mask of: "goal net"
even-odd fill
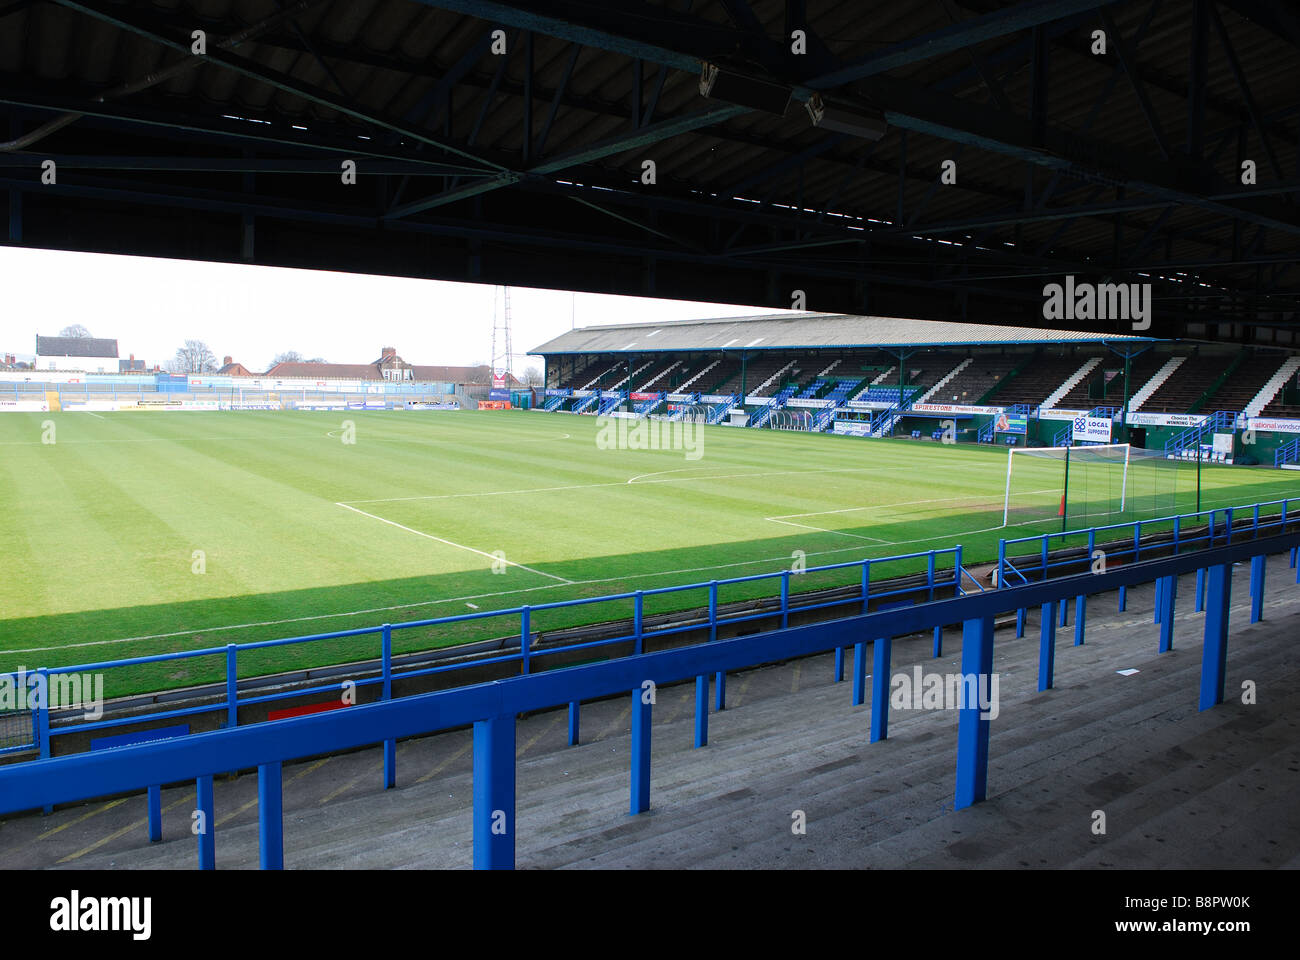
[[[1058,448],[1015,448],[1009,451],[1004,504],[1004,526],[1032,526],[1032,532],[1086,528],[1141,519],[1165,517],[1193,511],[1196,503],[1196,465],[1166,458],[1162,451],[1148,451],[1125,444],[1101,444]]]

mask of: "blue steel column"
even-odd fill
[[[515,831],[516,777],[515,762],[516,740],[515,716],[511,713],[475,722],[473,737],[473,859],[474,869],[513,869],[515,864]]]
[[[695,730],[694,745],[696,749],[706,746],[708,742],[708,678],[707,674],[696,676],[695,717]]]
[[[1196,591],[1194,612],[1201,612],[1204,610],[1205,588],[1205,578],[1206,572],[1205,568],[1198,568],[1196,572]]]
[[[1162,607],[1160,621],[1160,635],[1159,652],[1164,653],[1172,650],[1175,613],[1175,602],[1177,590],[1177,582],[1176,577],[1171,576],[1166,578],[1161,578],[1165,581],[1161,594],[1161,601]]]
[[[258,765],[259,844],[260,858],[260,868],[264,870],[280,870],[284,869],[283,839],[282,763],[277,761]]]
[[[887,738],[889,695],[889,675],[891,667],[892,638],[887,637],[874,640],[870,742],[877,742]]]
[[[199,870],[215,870],[215,825],[213,787],[213,778],[210,774],[196,778],[196,809],[201,812],[202,829],[197,836]]]
[[[1079,646],[1084,644],[1086,606],[1086,599],[1085,595],[1080,595],[1076,597],[1075,606],[1075,626],[1074,645]],[[1069,601],[1063,600],[1063,605]]]
[[[987,788],[987,773],[990,719],[981,715],[978,695],[973,703],[963,703],[959,710],[958,729],[958,749],[954,809],[962,809],[985,799]],[[980,679],[984,678],[985,689],[990,689],[993,658],[994,618],[989,616],[965,621],[963,627],[962,674],[968,677],[974,674],[977,692],[980,688]]]
[[[392,647],[391,624],[384,624],[382,628],[382,700],[387,701],[392,698]],[[396,739],[384,740],[383,749],[383,788],[388,789],[395,787],[396,765]]]
[[[161,841],[162,835],[161,808],[161,785],[149,785],[147,792],[148,822],[148,837],[151,842]]]
[[[866,657],[866,641],[859,641],[854,646],[853,675],[852,706],[862,705],[865,701]]]
[[[630,789],[630,814],[639,814],[648,811],[650,804],[651,728],[652,705],[647,698],[647,691],[641,687],[632,691],[633,702],[631,717],[631,766]]]
[[[1040,627],[1040,645],[1038,691],[1044,691],[1053,688],[1054,675],[1055,631],[1055,603],[1050,601],[1042,605]]]
[[[834,653],[833,681],[837,683],[843,681],[844,665],[844,647],[836,647]]]
[[[1215,565],[1209,569],[1199,708],[1205,710],[1222,701],[1225,679],[1228,629],[1232,571],[1230,564]]]
[[[577,745],[579,741],[580,701],[573,701],[569,703],[568,714],[568,729],[569,745]]]
[[[1264,594],[1266,571],[1266,557],[1262,554],[1251,559],[1251,607],[1250,622],[1255,623],[1262,620],[1262,610]]]

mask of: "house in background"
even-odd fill
[[[489,388],[493,381],[491,370],[486,364],[475,367],[416,365],[404,361],[393,347],[383,347],[379,358],[367,364],[348,364],[301,362],[283,362],[273,365],[264,376],[270,378],[299,378],[428,383],[432,382],[451,383],[462,389],[473,387]],[[511,376],[508,385],[515,388],[520,382]]]
[[[117,340],[85,337],[36,336],[36,357],[34,369],[38,371],[78,371],[94,373],[119,373],[118,347]]]
[[[143,374],[147,373],[145,361],[136,359],[132,353],[128,359],[123,359],[118,361],[118,372],[124,374],[130,373],[135,374]]]
[[[223,365],[215,372],[219,375],[250,377],[258,376],[250,371],[241,363],[235,363],[230,355],[223,358]]]

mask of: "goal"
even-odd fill
[[[1096,526],[1123,519],[1128,502],[1129,467],[1132,451],[1129,443],[1069,447],[1015,448],[1009,449],[1005,489],[1003,526],[1031,524],[1059,520],[1061,530],[1068,529],[1070,524]]]
[[[1004,526],[1024,525],[1057,526],[1063,531],[1137,520],[1161,519],[1200,510],[1201,469],[1198,462],[1172,458],[1160,450],[1149,450],[1123,443],[1050,448],[1012,448],[1009,453],[1004,502]]]

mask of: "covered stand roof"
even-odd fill
[[[842,314],[779,314],[763,316],[600,326],[571,330],[529,352],[539,355],[590,353],[642,353],[672,351],[755,350],[814,348],[887,348],[913,346],[983,346],[1040,343],[1063,344],[1124,341],[1152,342],[1151,338],[1088,332]]]

